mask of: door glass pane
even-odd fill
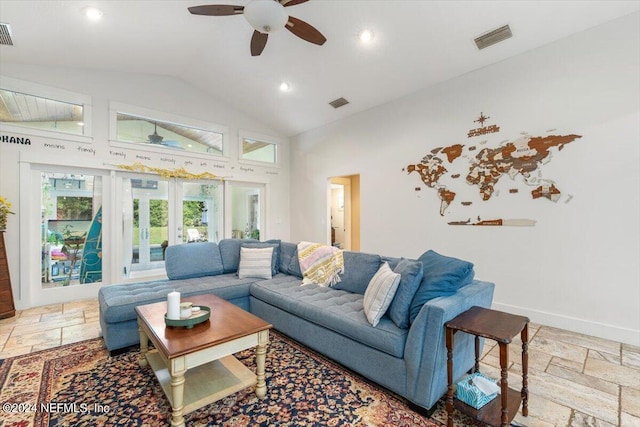
[[[235,185],[231,187],[231,192],[232,235],[233,238],[249,238],[260,239],[261,213],[260,201],[261,187],[259,186],[254,187],[248,186],[237,186]]]
[[[220,186],[219,182],[211,183],[184,182],[182,185],[183,191],[182,212],[184,232],[182,236],[182,242],[186,243],[202,241],[219,241],[220,228]]]
[[[168,244],[169,211],[168,194],[168,181],[160,179],[139,179],[123,178],[123,244],[124,262],[123,271],[124,277],[144,277],[164,274],[164,252]]]
[[[98,282],[102,282],[102,196],[101,177],[95,176],[42,172],[41,177],[42,199],[41,211],[42,275],[42,286],[46,288]]]

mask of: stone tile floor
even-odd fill
[[[518,415],[514,421],[526,426],[551,426],[574,427],[583,426],[606,427],[614,426],[625,427],[640,426],[640,348],[638,347],[541,325],[530,324],[529,363],[529,417]],[[0,320],[0,359],[6,358],[101,336],[97,298],[61,304],[55,304],[18,311],[16,317]],[[500,378],[498,345],[487,339],[482,357],[481,371],[494,378]],[[515,340],[510,346],[509,382],[515,388],[519,388],[521,381],[521,341]]]

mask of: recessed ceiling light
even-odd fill
[[[360,32],[358,36],[360,41],[363,43],[370,43],[374,40],[374,35],[373,31],[366,29]]]
[[[290,91],[291,87],[289,83],[285,82],[282,82],[279,87],[280,91],[285,92],[286,92]]]
[[[87,18],[92,21],[98,21],[102,18],[103,14],[104,13],[100,10],[94,7],[86,7],[88,8],[84,9],[84,13]]]

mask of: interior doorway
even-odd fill
[[[328,240],[331,245],[345,250],[360,251],[360,175],[354,175],[333,177],[329,179],[328,203],[329,209],[329,219]]]

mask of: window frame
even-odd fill
[[[83,109],[83,131],[82,135],[61,131],[41,129],[5,122],[0,122],[0,131],[50,138],[83,143],[92,143],[93,139],[92,118],[92,100],[91,96],[62,89],[0,75],[0,88],[6,90],[40,98],[77,105],[81,105]]]
[[[198,156],[206,156],[208,159],[220,161],[229,161],[228,150],[229,130],[227,126],[217,124],[174,114],[118,102],[109,101],[109,144],[114,147],[176,155],[191,157]],[[179,151],[175,149],[158,145],[144,145],[135,142],[121,141],[117,139],[117,117],[118,113],[134,116],[153,121],[163,122],[180,126],[189,127],[210,132],[218,133],[222,135],[222,154],[184,150],[185,151]]]
[[[274,168],[281,168],[281,146],[283,142],[281,138],[259,133],[244,130],[240,130],[238,140],[238,162],[241,164]],[[243,158],[243,143],[244,139],[253,140],[269,144],[273,144],[275,147],[275,160],[273,163],[265,161],[246,159]]]

